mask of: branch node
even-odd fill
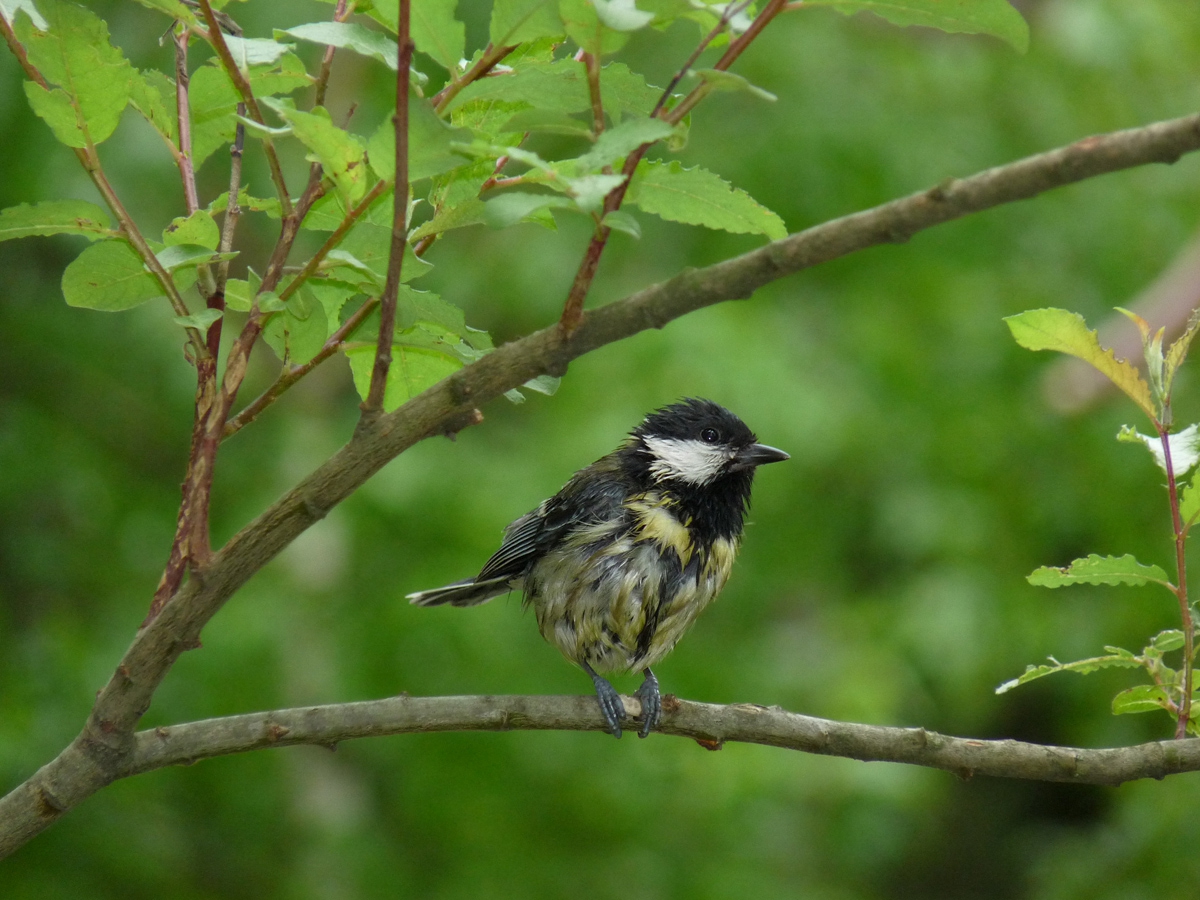
[[[696,738],[695,741],[701,748],[711,752],[719,751],[723,749],[724,741],[720,739],[712,739]]]
[[[270,743],[276,743],[290,733],[291,729],[277,723],[270,723],[266,730],[266,740]],[[336,747],[336,745],[331,746]]]

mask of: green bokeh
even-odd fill
[[[148,726],[275,707],[411,694],[586,693],[588,680],[543,643],[515,597],[470,610],[411,608],[402,595],[472,573],[494,548],[502,528],[615,443],[648,410],[683,395],[712,396],[793,457],[760,473],[744,551],[728,590],[658,672],[665,691],[710,702],[756,702],[832,718],[1098,747],[1169,736],[1167,717],[1111,717],[1108,702],[1132,675],[1058,676],[996,698],[992,688],[1036,660],[1091,655],[1110,642],[1131,647],[1176,621],[1169,599],[1145,588],[1032,589],[1024,574],[1093,551],[1170,563],[1165,499],[1149,456],[1112,438],[1138,411],[1116,396],[1073,418],[1049,410],[1040,391],[1051,356],[1017,349],[1000,318],[1035,306],[1066,306],[1096,322],[1130,299],[1168,263],[1196,227],[1198,160],[1191,158],[1090,181],[832,263],[577,360],[555,397],[488,405],[484,425],[412,448],[253,579],[204,632],[204,649],[183,656],[156,696]],[[732,745],[712,754],[678,738],[615,741],[600,734],[517,733],[413,736],[266,752],[153,773],[104,790],[0,866],[0,896],[7,898],[776,897],[1130,898],[1183,896],[1198,877],[1197,775],[1110,789],[1010,782]],[[164,303],[114,315],[65,307],[58,281],[83,240],[35,238],[0,245],[0,789],[23,780],[71,739],[143,617],[170,542],[193,397],[180,333]],[[1047,0],[1020,4],[1033,29],[1026,57],[993,39],[946,35],[813,9],[783,16],[740,61],[737,70],[780,100],[718,93],[696,111],[683,163],[711,168],[780,214],[792,231],[1084,136],[1193,112],[1200,100],[1200,7],[1171,0]],[[431,248],[431,285],[502,342],[554,321],[587,237],[581,223],[563,217],[559,229],[460,230]],[[347,366],[331,361],[222,451],[214,505],[214,538],[224,540],[349,437],[358,407]],[[51,198],[97,199],[75,160],[28,110],[14,59],[0,58],[0,206]],[[596,304],[761,243],[642,217],[643,239],[616,234],[592,294]],[[129,112],[101,156],[132,211],[152,232],[181,212],[180,189],[159,140]],[[369,135],[386,113],[388,71],[344,54],[328,101],[336,119],[355,101],[358,131]],[[95,2],[137,66],[170,66],[165,19],[133,3]],[[619,57],[660,85],[696,39],[692,25],[634,37]],[[257,1],[233,10],[252,36],[329,15],[328,4]],[[1186,369],[1178,385],[1181,422],[1197,419],[1196,378]],[[250,216],[245,258],[269,252],[269,222]],[[226,189],[220,152],[200,172],[205,197]],[[486,17],[463,2],[469,48],[486,39]],[[265,166],[248,154],[252,193],[270,195]],[[266,384],[275,363],[257,356],[247,395]]]

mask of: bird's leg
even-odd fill
[[[619,739],[623,733],[619,721],[626,716],[624,705],[617,691],[606,679],[597,674],[591,666],[585,661],[580,663],[581,667],[590,675],[594,684],[600,709],[609,726],[610,733]]]
[[[645,668],[643,672],[645,679],[635,693],[641,703],[643,720],[639,733],[639,738],[645,738],[658,723],[661,716],[662,707],[660,690],[657,678],[649,668]]]

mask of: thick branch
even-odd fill
[[[350,442],[233,538],[180,591],[162,613],[140,631],[100,695],[84,729],[66,750],[0,801],[0,856],[8,853],[123,772],[135,744],[131,730],[149,706],[153,694],[181,652],[195,646],[203,627],[239,587],[291,542],[401,452],[426,437],[456,431],[479,420],[476,407],[540,374],[562,374],[573,358],[717,302],[749,297],[756,289],[782,277],[878,244],[905,241],[925,228],[1103,174],[1155,162],[1169,163],[1200,148],[1200,114],[1142,127],[1088,138],[1069,146],[943,184],[869,210],[819,225],[741,256],[675,278],[588,313],[568,339],[556,325],[506,345],[452,375],[396,410],[357,430]]]
[[[946,736],[920,728],[888,727],[837,722],[751,704],[719,705],[680,700],[668,695],[658,733],[694,739],[715,750],[728,741],[745,742],[865,761],[889,761],[942,769],[964,777],[977,775],[1084,784],[1116,785],[1129,781],[1200,770],[1200,740],[1156,742],[1122,748],[1088,749],[1040,745],[1014,740],[978,740]],[[607,726],[592,696],[519,696],[395,697],[372,701],[271,711],[207,720],[139,732],[122,777],[207,758],[269,748],[307,744],[330,747],[342,741],[366,737],[440,731],[570,730],[606,732]],[[640,715],[640,703],[634,698],[625,697],[627,713]]]

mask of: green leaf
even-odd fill
[[[281,102],[265,97],[261,102],[268,106],[292,126],[293,133],[311,152],[306,158],[322,165],[325,175],[333,180],[339,194],[348,207],[360,201],[367,189],[368,171],[365,162],[365,149],[357,138],[333,124],[330,115],[324,107],[315,107],[310,113],[296,110]]]
[[[525,192],[513,191],[501,195],[487,201],[484,208],[483,221],[493,228],[502,228],[518,223],[536,211],[545,209],[571,207],[575,205],[571,199],[557,194],[537,194]]]
[[[678,161],[667,163],[644,161],[639,164],[626,197],[627,201],[646,211],[667,220],[738,233],[762,234],[773,241],[787,236],[787,228],[777,214],[759,204],[745,192],[733,187],[718,176],[701,168],[684,169]]]
[[[397,297],[396,328],[400,331],[407,331],[419,323],[424,323],[436,326],[455,335],[462,335],[466,330],[463,311],[444,300],[436,293],[416,290],[407,285],[402,285]]]
[[[103,142],[114,132],[129,98],[134,71],[118,49],[111,45],[105,22],[86,9],[63,0],[41,0],[40,8],[48,27],[45,31],[35,28],[29,18],[22,16],[14,23],[18,38],[25,47],[30,61],[56,89],[48,90],[33,82],[25,82],[25,92],[34,111],[49,124],[58,140],[71,147],[82,148]]]
[[[559,11],[567,34],[580,48],[596,57],[615,52],[623,47],[628,38],[628,32],[615,30],[603,22],[593,0],[559,0]]]
[[[1160,566],[1140,564],[1132,555],[1127,554],[1121,557],[1103,557],[1092,553],[1087,558],[1074,560],[1069,567],[1041,567],[1026,577],[1031,585],[1053,588],[1076,584],[1111,585],[1125,584],[1139,586],[1151,581],[1166,586],[1170,584],[1167,574]]]
[[[263,338],[282,361],[298,365],[310,361],[322,348],[331,331],[323,305],[306,296],[304,291],[299,291],[286,303],[283,312],[274,314],[263,330]]]
[[[397,341],[392,348],[392,361],[388,371],[383,404],[385,411],[390,412],[421,392],[461,368],[463,363],[453,355],[424,347],[407,345]],[[350,346],[344,351],[350,363],[356,389],[364,399],[368,396],[375,354],[375,345]]]
[[[438,234],[455,229],[485,222],[486,204],[476,198],[472,198],[452,207],[445,207],[437,211],[433,217],[412,232],[409,239],[414,242],[429,235]]]
[[[193,74],[189,93],[193,128],[193,163],[196,169],[220,146],[233,142],[236,128],[235,110],[240,96],[224,71],[214,61],[199,67]],[[291,92],[312,82],[299,58],[290,53],[284,55],[275,66],[256,66],[249,72],[248,79],[257,98],[262,98]]]
[[[357,23],[317,22],[286,29],[275,29],[274,36],[286,35],[307,41],[350,50],[361,55],[379,60],[395,72],[398,65],[398,48],[396,42],[384,35]]]
[[[194,314],[183,316],[175,316],[173,321],[184,327],[191,327],[206,332],[211,325],[221,318],[223,314],[221,310],[210,308],[206,308]]]
[[[1007,0],[806,0],[805,6],[829,6],[846,15],[868,12],[899,26],[925,26],[952,33],[979,33],[991,35],[1005,41],[1023,54],[1028,49],[1029,31],[1027,23]]]
[[[1173,651],[1182,648],[1185,643],[1185,635],[1181,630],[1175,629],[1169,629],[1161,632],[1152,639],[1147,649],[1151,648],[1161,654]]]
[[[452,72],[457,72],[459,63],[465,53],[465,29],[463,24],[455,19],[454,15],[458,0],[412,0],[410,26],[416,49],[430,56],[444,68]]]
[[[495,0],[489,27],[490,42],[496,47],[520,44],[545,37],[559,38],[565,35],[565,27],[557,9],[557,0]]]
[[[187,244],[198,245],[214,252],[220,243],[220,232],[210,213],[202,208],[188,217],[175,218],[162,235],[164,243],[169,246]]]
[[[142,115],[169,146],[174,146],[177,139],[177,114],[175,110],[176,97],[174,83],[161,72],[153,69],[143,72],[135,72],[131,81],[129,103]]]
[[[453,142],[469,142],[473,137],[468,130],[449,126],[435,113],[429,100],[412,96],[409,101],[409,178],[411,182],[435,175],[466,164],[467,160],[450,149]],[[371,167],[380,178],[391,181],[395,176],[395,130],[392,120],[388,115],[375,131],[367,146],[368,157]]]
[[[1064,664],[1052,659],[1051,665],[1028,666],[1023,674],[1017,678],[1006,681],[995,689],[995,694],[1003,694],[1016,687],[1045,676],[1059,672],[1074,672],[1078,674],[1088,674],[1106,668],[1139,668],[1143,663],[1130,651],[1114,647],[1109,649],[1113,651],[1110,655],[1086,659]]]
[[[1170,702],[1163,688],[1156,685],[1140,685],[1125,690],[1117,694],[1112,701],[1112,712],[1117,715],[1151,712],[1161,709],[1170,711]]]
[[[237,252],[218,253],[207,247],[195,244],[172,244],[155,254],[160,264],[168,271],[195,266],[216,261],[231,259],[237,256]]]
[[[348,214],[348,210],[341,197],[336,192],[327,194],[314,203],[302,223],[302,227],[308,230],[332,232],[342,226]],[[359,217],[358,221],[390,229],[393,215],[392,192],[388,190],[377,197]]]
[[[191,25],[198,24],[194,14],[178,0],[137,0],[142,5],[163,12],[173,19],[182,21]]]
[[[776,95],[752,84],[749,80],[743,76],[726,70],[708,69],[698,69],[689,71],[690,75],[696,76],[712,86],[714,90],[729,92],[745,92],[774,103],[778,99]]]
[[[497,130],[498,134],[518,132],[535,132],[560,134],[576,137],[592,138],[592,128],[588,123],[556,110],[544,110],[529,108],[517,113],[501,125]]]
[[[1185,527],[1193,524],[1200,512],[1200,484],[1197,483],[1200,476],[1194,476],[1192,482],[1183,489],[1180,501],[1180,515]]]
[[[123,240],[108,240],[91,245],[65,268],[62,280],[62,291],[69,306],[108,311],[119,311],[129,309],[155,298],[164,296],[163,288],[155,277],[147,272],[140,255]]]
[[[632,214],[618,210],[607,213],[603,218],[601,224],[615,230],[626,233],[636,239],[640,239],[641,235],[640,223]]]
[[[292,49],[292,45],[268,39],[250,38],[241,38],[225,34],[225,41],[238,68],[244,72],[254,66],[268,66],[273,65]]]
[[[89,202],[73,200],[56,200],[30,204],[23,204],[0,211],[0,241],[36,235],[79,234],[90,240],[112,236],[109,218],[101,208]]]
[[[252,306],[252,301],[256,291],[246,279],[227,279],[225,286],[225,301],[228,309],[241,312],[249,312]]]
[[[1166,355],[1165,368],[1166,391],[1169,394],[1173,379],[1179,367],[1186,357],[1192,341],[1200,328],[1200,307],[1196,307],[1190,315],[1184,332],[1172,343]]]
[[[324,268],[347,268],[361,273],[369,290],[377,290],[384,285],[391,245],[391,230],[366,223],[360,223],[353,228],[337,249],[329,254]],[[401,273],[401,282],[409,282],[428,272],[433,266],[414,255],[411,246],[406,244]]]
[[[592,149],[574,161],[580,172],[596,171],[625,157],[640,146],[670,137],[675,130],[673,126],[659,118],[629,118],[618,125],[605,131],[600,135]]]
[[[1027,311],[1004,319],[1018,344],[1030,350],[1052,350],[1075,356],[1089,363],[1128,395],[1153,420],[1156,414],[1149,387],[1135,367],[1126,361],[1117,359],[1111,350],[1102,348],[1095,331],[1089,330],[1084,319],[1075,313],[1055,307]]]

